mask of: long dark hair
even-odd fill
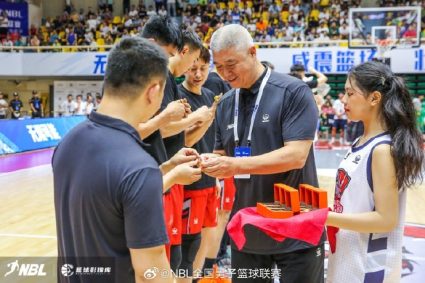
[[[381,117],[392,139],[391,148],[391,153],[393,157],[398,185],[399,189],[401,190],[410,186],[417,180],[423,181],[423,176],[422,172],[424,159],[422,138],[416,124],[416,115],[412,99],[403,79],[395,75],[391,70],[389,66],[379,62],[367,62],[354,67],[349,73],[347,78],[351,81],[353,79],[360,90],[367,96],[376,91],[380,92],[382,96],[381,107]]]

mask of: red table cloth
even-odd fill
[[[318,245],[324,230],[325,221],[326,221],[329,209],[325,208],[304,213],[285,219],[266,218],[258,214],[255,207],[248,207],[238,211],[227,225],[227,231],[239,250],[243,248],[246,242],[246,238],[244,232],[244,226],[248,224],[256,227],[275,240],[281,242],[287,238],[290,238],[304,241],[312,245]]]

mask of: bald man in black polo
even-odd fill
[[[273,184],[283,183],[296,188],[302,183],[318,186],[316,170],[312,147],[318,113],[311,91],[307,85],[298,79],[275,72],[260,63],[256,55],[256,50],[249,32],[241,25],[227,25],[217,30],[213,35],[211,42],[214,62],[218,72],[233,88],[222,99],[217,108],[215,152],[223,156],[210,159],[202,164],[205,173],[218,178],[234,176],[237,190],[232,215],[242,208],[256,206],[256,202],[274,202]],[[280,281],[286,283],[297,283],[301,282],[318,283],[324,280],[324,259],[323,238],[317,247],[301,241],[289,239],[279,243],[254,227],[247,225],[245,231],[247,242],[240,252],[232,242],[231,262],[236,273],[232,278],[232,282],[271,282],[271,278],[243,278],[238,272],[245,270],[266,269],[271,270],[276,265],[281,272]]]

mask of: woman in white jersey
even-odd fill
[[[411,97],[402,79],[394,75],[388,66],[378,62],[367,62],[353,68],[349,73],[345,86],[344,107],[349,120],[362,121],[364,125],[364,134],[355,141],[338,168],[335,192],[334,211],[329,213],[327,221],[329,241],[331,246],[327,278],[327,282],[373,283],[378,282],[399,282],[401,277],[402,236],[403,232],[405,204],[405,189],[412,185],[418,178],[422,180],[423,156],[421,136],[416,127],[415,112]]]

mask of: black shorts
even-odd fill
[[[336,128],[337,131],[340,130],[344,131],[345,127],[346,127],[347,121],[346,119],[336,119],[335,118],[333,127]]]
[[[259,282],[274,282],[274,277],[280,277],[280,283],[298,283],[302,282],[315,283],[324,283],[324,244],[316,247],[300,250],[294,252],[282,254],[267,255],[251,254],[240,252],[234,249],[231,252],[232,276],[232,283],[243,282],[248,282],[252,283]]]

